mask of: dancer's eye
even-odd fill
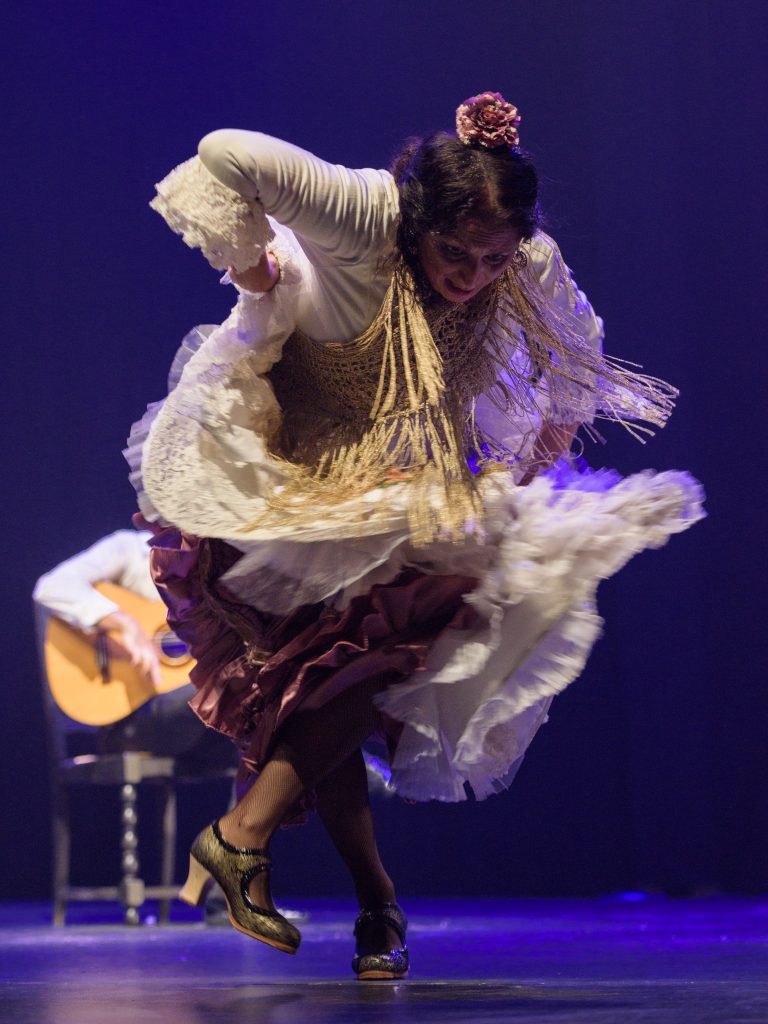
[[[447,243],[441,243],[440,248],[443,255],[450,260],[459,260],[465,257],[465,253],[460,247]]]

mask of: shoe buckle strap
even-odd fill
[[[354,933],[356,938],[368,922],[381,922],[390,926],[398,935],[400,942],[404,944],[407,925],[407,920],[399,906],[392,904],[377,908],[365,909],[360,912],[355,922]]]

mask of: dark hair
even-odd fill
[[[427,232],[450,233],[456,229],[460,221],[470,216],[480,217],[515,229],[524,240],[532,236],[539,224],[538,177],[531,159],[517,147],[486,148],[476,144],[464,144],[453,134],[438,132],[424,139],[409,139],[393,164],[392,171],[400,193],[400,220],[397,236],[397,248],[413,273],[419,274],[417,250],[418,242]]]

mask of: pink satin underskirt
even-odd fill
[[[468,629],[476,622],[476,614],[462,598],[476,586],[477,579],[465,576],[430,575],[409,567],[389,583],[374,585],[369,592],[353,598],[342,611],[320,604],[302,606],[286,616],[276,616],[239,602],[218,580],[238,559],[239,553],[225,542],[199,539],[174,529],[165,529],[152,540],[152,575],[168,610],[168,625],[188,644],[196,663],[189,676],[198,693],[189,704],[204,723],[233,738],[242,752],[239,790],[246,788],[269,757],[280,725],[297,709],[307,710],[321,706],[359,681],[384,674],[392,686],[424,668],[430,648],[444,629]],[[395,747],[402,724],[382,716],[382,733],[391,751]],[[307,800],[285,822],[301,820],[312,800]],[[260,664],[249,658],[246,641],[263,652]]]

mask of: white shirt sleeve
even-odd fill
[[[123,530],[103,538],[86,550],[63,562],[39,579],[34,589],[33,598],[38,605],[75,627],[86,630],[92,629],[101,619],[117,610],[118,606],[94,589],[94,585],[101,582],[112,582],[144,597],[157,599],[157,593],[152,582],[149,566],[149,533]]]

